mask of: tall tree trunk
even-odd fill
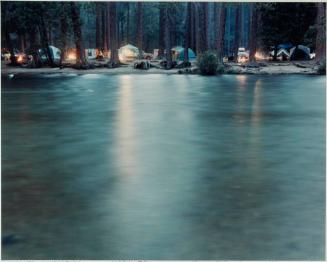
[[[185,65],[188,61],[189,63],[189,56],[188,51],[190,44],[190,37],[191,31],[190,33],[191,25],[191,15],[192,3],[190,2],[188,2],[187,5],[186,17],[185,22],[185,37],[184,54],[184,61]]]
[[[109,6],[110,26],[110,38],[111,46],[110,59],[109,63],[110,67],[114,67],[118,65],[119,63],[118,51],[117,34],[117,3],[115,2],[111,2],[107,3]]]
[[[108,53],[110,49],[111,51],[111,34],[110,29],[111,23],[110,10],[110,6],[108,3],[106,4],[105,5],[107,15],[107,19],[106,23],[107,29],[107,39]]]
[[[105,9],[103,5],[102,7],[102,31],[101,33],[103,38],[102,49],[105,52],[107,52],[107,34],[105,33],[107,33],[106,12],[107,14],[106,9],[106,7]]]
[[[11,39],[10,34],[8,30],[9,26],[8,25],[4,27],[5,34],[6,40],[10,54],[10,57],[11,65],[16,65],[18,64],[15,56],[12,40]]]
[[[37,27],[33,26],[32,26],[29,31],[29,43],[30,41],[29,47],[31,50],[31,51],[33,58],[33,67],[39,67],[41,66],[41,62],[39,58],[38,51],[38,46],[37,31]]]
[[[239,3],[239,47],[244,47],[244,33],[243,35],[244,27],[244,5],[243,3]]]
[[[165,42],[166,56],[166,60],[167,64],[166,67],[167,69],[171,69],[172,67],[172,63],[171,44],[171,36],[170,32],[171,28],[170,9],[170,7],[171,3],[165,3],[165,28],[164,26],[165,32]]]
[[[250,50],[249,56],[249,60],[251,61],[255,61],[255,57],[257,46],[257,40],[258,22],[258,10],[256,4],[257,3],[251,3],[250,6],[250,28],[249,47],[249,52]]]
[[[190,45],[191,49],[196,50],[196,46],[195,35],[196,35],[195,30],[195,16],[194,3],[191,2],[191,6],[190,23]]]
[[[24,36],[24,32],[20,32],[19,34],[19,38],[20,48],[22,52],[25,52],[25,45]]]
[[[110,9],[109,11],[106,4],[104,7],[105,11],[106,10],[105,14],[106,13],[106,40],[107,45],[106,46],[106,51],[109,51],[110,45],[109,41],[110,37],[110,15],[109,13]]]
[[[234,58],[234,62],[237,62],[238,56],[239,41],[240,31],[240,14],[241,10],[240,5],[239,3],[236,3],[235,18],[235,22],[234,39],[233,54]]]
[[[204,53],[207,48],[208,44],[208,36],[207,32],[208,22],[207,3],[198,3],[197,10],[196,22],[197,26],[197,36],[198,34],[197,41],[198,41],[197,46],[197,55],[200,55]]]
[[[213,21],[214,19],[213,26],[214,29],[219,28],[219,15],[220,7],[220,3],[216,2],[212,3],[214,4],[214,13],[213,17],[214,15]],[[214,34],[213,44],[213,48],[215,49],[217,48],[216,44],[218,40],[218,30],[214,30],[213,34]]]
[[[65,58],[65,55],[67,47],[67,33],[68,25],[67,16],[65,15],[66,11],[66,3],[61,3],[62,6],[61,7],[62,14],[60,17],[60,30],[61,48],[61,54],[60,63],[62,63]]]
[[[42,45],[45,51],[45,53],[47,57],[48,63],[50,66],[54,66],[53,55],[52,57],[51,51],[49,45],[48,37],[46,27],[46,25],[44,20],[43,13],[41,13],[40,18],[40,23],[39,28],[40,32],[41,40]]]
[[[316,52],[315,50],[316,55],[315,60],[318,62],[322,62],[320,61],[326,60],[326,3],[320,2],[316,3],[317,11],[317,18],[316,23],[317,27],[316,44]]]
[[[101,48],[101,17],[101,3],[97,2],[95,3],[96,7],[96,47],[99,51]]]
[[[202,42],[203,40],[202,52],[208,50],[209,46],[209,9],[208,2],[204,2],[203,4],[202,2],[202,10],[203,14],[202,27],[203,37]]]
[[[27,46],[27,41],[26,32],[24,32],[23,35],[23,41],[24,47],[26,50]],[[24,51],[25,51],[25,50],[24,49]]]
[[[165,42],[165,7],[165,3],[159,3],[159,44],[158,57],[161,58],[164,56]]]
[[[119,47],[121,46],[124,41],[124,21],[122,18],[120,21],[119,33],[120,35]]]
[[[175,21],[173,20],[175,20],[175,16],[173,15],[171,15],[170,18],[171,19],[170,24],[170,30],[171,38],[170,36],[171,45],[172,47],[176,45],[177,39],[177,34],[176,36],[177,29],[177,25]],[[175,13],[173,9],[173,7],[172,7],[169,12],[171,12],[173,14]]]
[[[136,16],[137,20],[136,23],[137,28],[136,32],[137,36],[137,46],[139,50],[139,56],[142,60],[143,56],[143,45],[142,41],[143,35],[143,9],[142,2],[137,2],[137,11]]]
[[[200,56],[202,52],[201,39],[202,34],[201,33],[200,18],[201,20],[201,12],[200,3],[198,3],[194,2],[194,15],[195,39],[195,47],[197,56]]]
[[[127,44],[131,43],[130,42],[130,3],[127,3],[127,17],[126,32]]]
[[[71,15],[73,27],[74,35],[76,50],[76,64],[81,66],[85,66],[87,63],[85,56],[85,53],[83,43],[83,39],[82,35],[81,26],[80,15],[78,7],[77,7],[75,2],[70,2],[71,11]]]
[[[52,27],[50,23],[49,22],[48,29],[48,33],[49,45],[52,45]]]
[[[221,5],[219,17],[219,24],[217,40],[217,45],[216,43],[217,51],[218,62],[223,62],[224,46],[224,41],[226,22],[226,3],[221,3]]]

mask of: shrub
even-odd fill
[[[217,57],[215,53],[211,51],[208,51],[203,54],[203,55],[199,57],[198,61],[198,65],[200,70],[200,73],[203,75],[214,75],[217,73],[218,61]]]
[[[219,63],[217,67],[217,72],[218,74],[222,74],[226,72],[226,69],[224,65],[225,64]]]
[[[323,62],[319,64],[317,72],[319,73],[317,74],[325,75],[326,73],[326,60],[323,61]]]

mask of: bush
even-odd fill
[[[198,61],[198,65],[200,70],[200,73],[203,75],[214,75],[217,73],[218,61],[217,57],[215,53],[211,51],[208,51],[203,54],[203,55],[199,57]]]
[[[320,64],[318,67],[318,71],[317,69],[318,74],[325,75],[326,73],[326,60],[325,60],[321,63]]]
[[[222,74],[226,72],[226,70],[225,66],[221,63],[219,63],[217,67],[217,72],[218,74]]]

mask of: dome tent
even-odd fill
[[[290,43],[285,43],[283,44],[279,44],[277,48],[278,49],[283,49],[288,50],[292,48],[294,46]]]
[[[139,49],[137,47],[130,44],[126,44],[128,45],[123,46],[118,50],[119,58],[122,61],[132,61],[138,58],[139,54]]]
[[[290,56],[290,53],[284,48],[282,48],[278,50],[277,53],[277,58],[280,60],[284,61],[289,60]],[[271,57],[273,57],[275,52],[274,50],[270,52]]]
[[[60,49],[51,45],[49,45],[50,54],[52,59],[54,63],[60,63],[61,56],[61,52]],[[38,53],[42,62],[46,62],[47,60],[47,53],[45,48],[40,48],[38,51]]]
[[[298,45],[297,48],[295,45],[294,47],[290,49],[290,60],[309,60],[310,58],[310,48],[307,47],[302,45]]]
[[[290,58],[290,54],[286,49],[282,48],[279,50],[278,49],[277,56],[278,57],[282,60],[285,61],[289,59]]]
[[[180,46],[177,46],[171,49],[173,53],[174,60],[183,61],[184,59],[184,48]],[[196,58],[196,56],[194,52],[191,48],[188,48],[188,52],[189,60],[195,60]]]

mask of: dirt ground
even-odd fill
[[[84,74],[108,74],[112,75],[119,74],[179,74],[184,70],[176,69],[167,70],[156,68],[151,68],[147,70],[134,69],[133,64],[125,65],[118,68],[111,69],[107,68],[97,68],[85,70],[79,70],[72,68],[52,68],[48,67],[38,68],[28,68],[8,66],[8,62],[2,61],[1,64],[1,72],[2,76],[11,75],[27,75],[25,76],[41,74],[75,74],[79,75]],[[302,74],[316,74],[317,68],[313,61],[300,61],[295,62],[270,62],[258,63],[254,65],[245,65],[233,63],[226,63],[226,74]],[[197,71],[195,65],[190,69],[194,73]]]

